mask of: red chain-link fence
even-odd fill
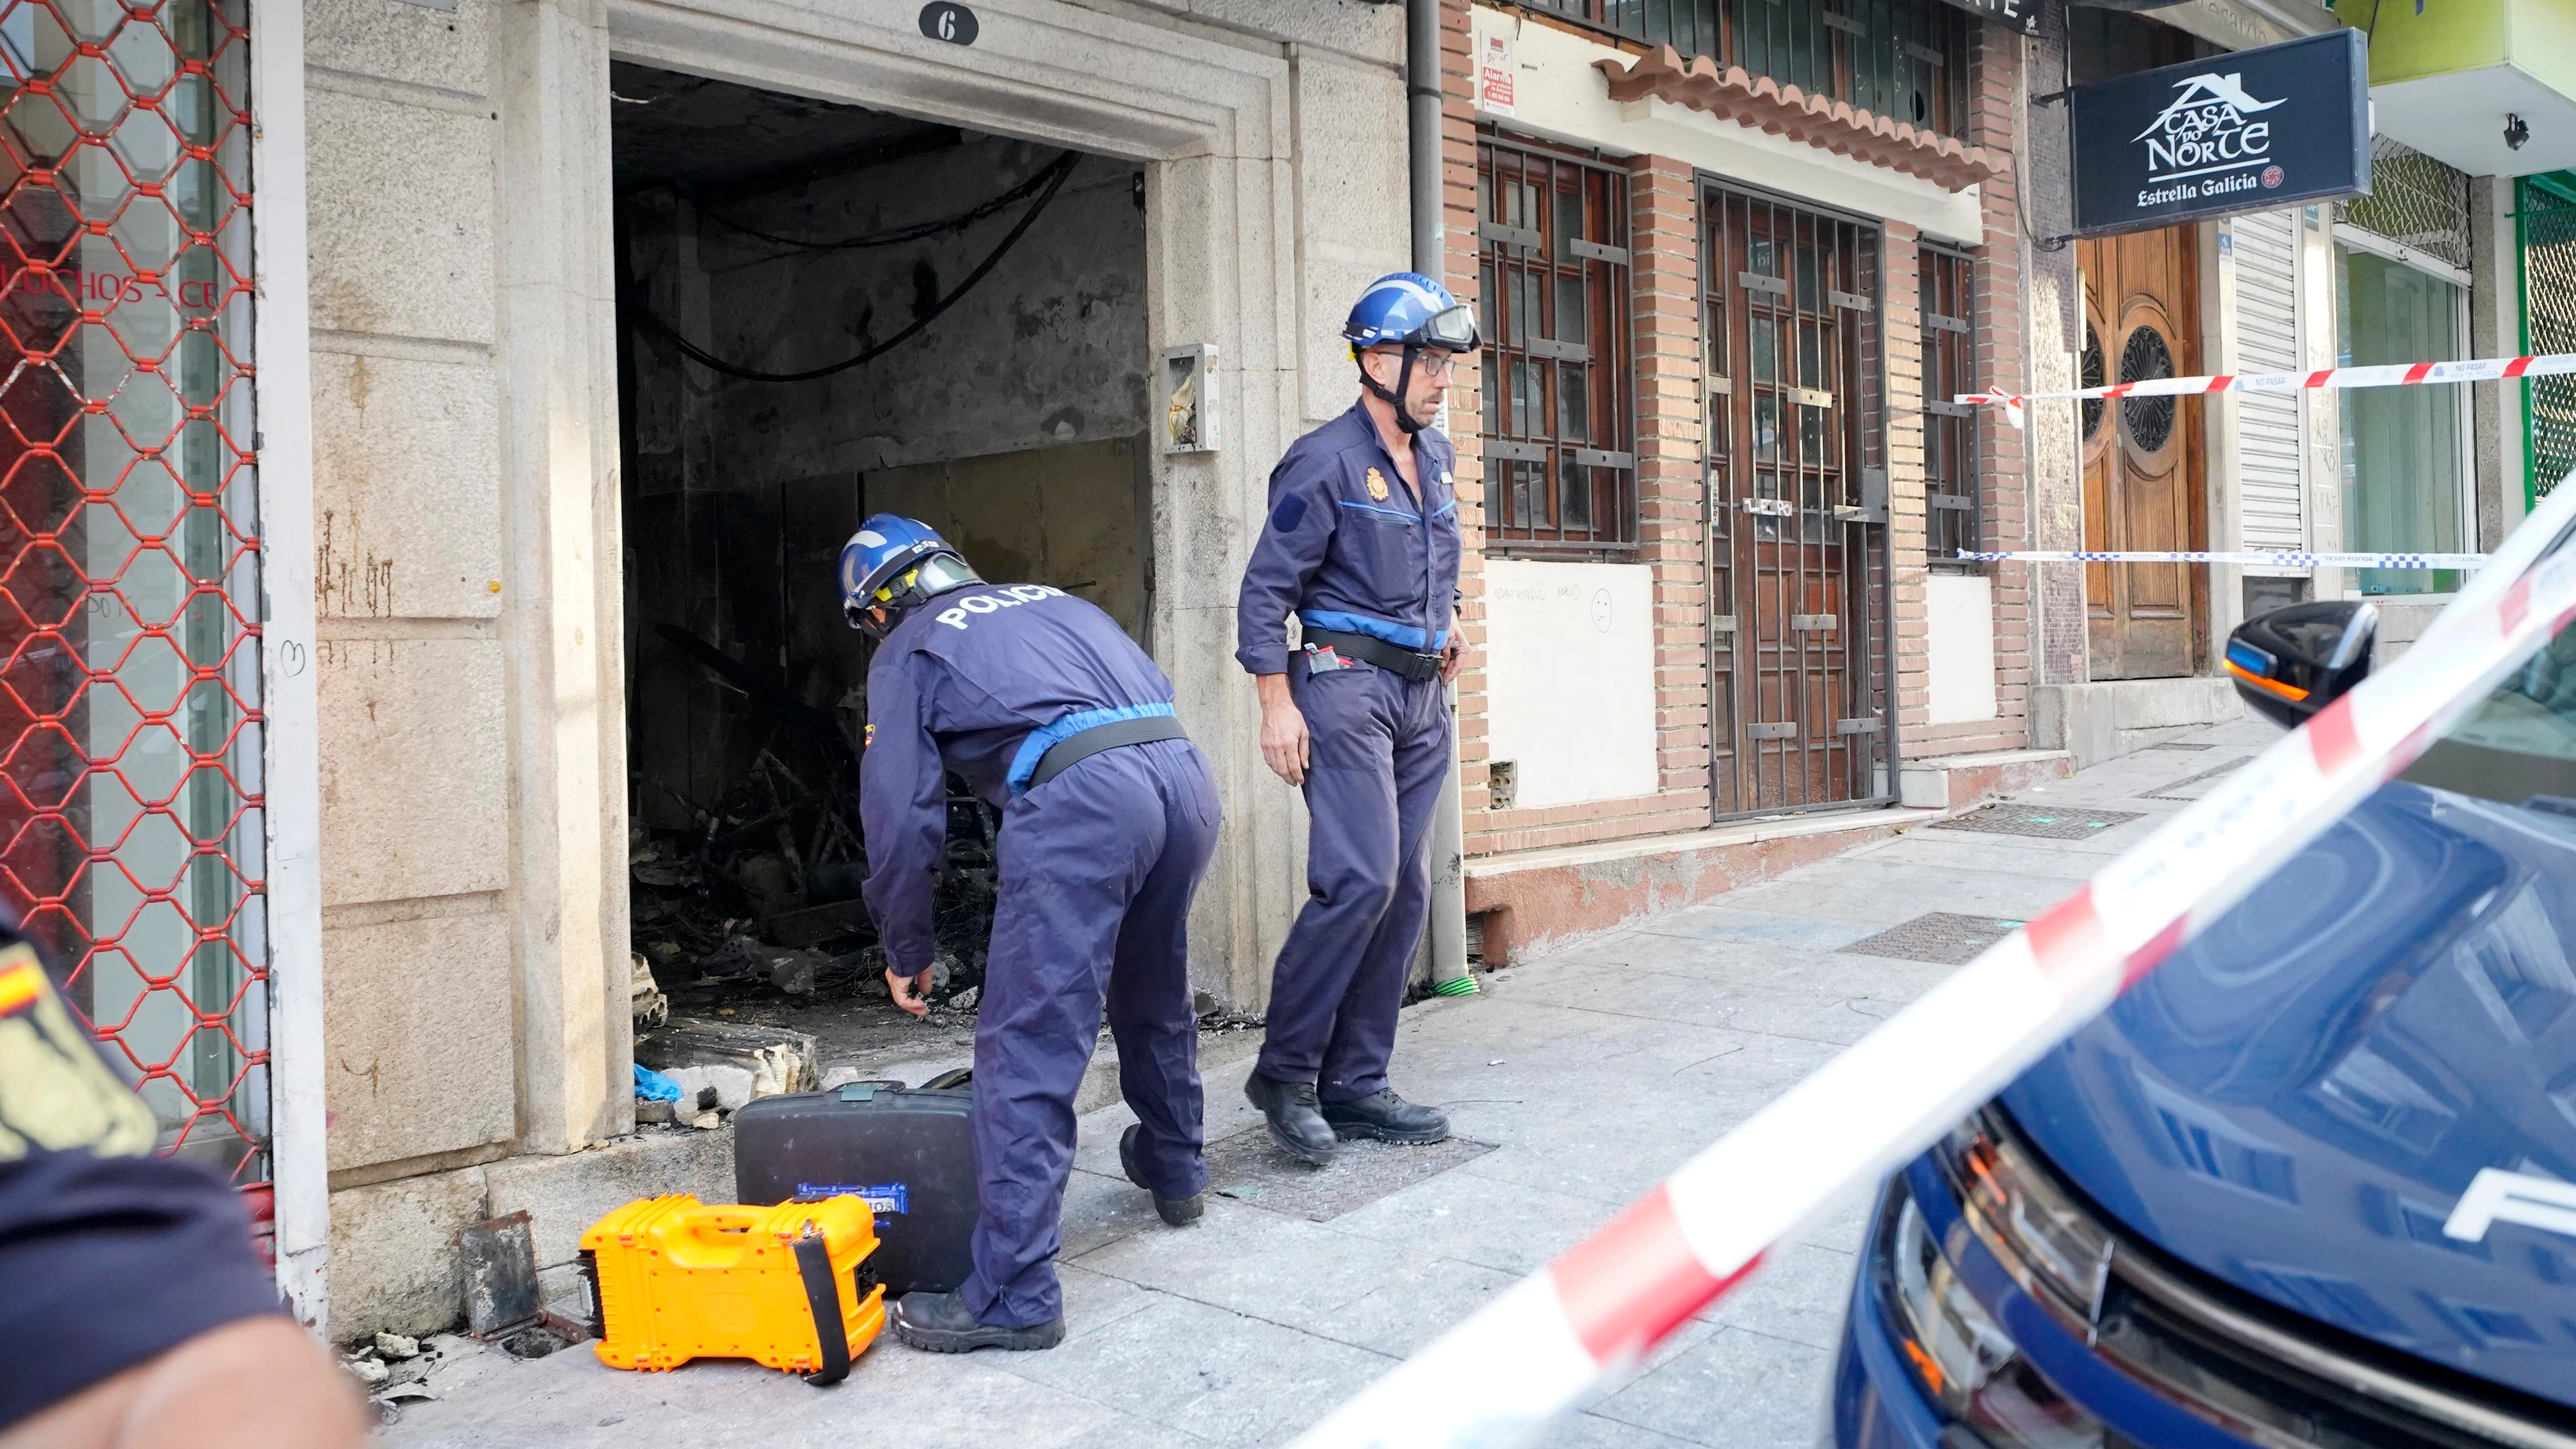
[[[4,0],[0,11],[0,577],[0,901],[69,968],[70,996],[138,1076],[171,1150],[253,1184],[269,1177],[259,626],[251,391],[247,43],[241,0]]]

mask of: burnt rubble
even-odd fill
[[[636,828],[630,843],[631,940],[663,1015],[676,1019],[747,1013],[768,1018],[797,1007],[886,1000],[884,955],[860,895],[867,868],[858,812],[860,761],[839,712],[808,705],[762,674],[687,632],[665,625],[658,631],[672,647],[712,673],[771,723],[770,742],[709,808],[639,771],[637,785],[679,805],[692,824],[685,830]],[[994,907],[998,814],[951,775],[948,782],[948,851],[935,901],[938,960],[932,1007],[942,1015],[971,1011],[980,990]]]

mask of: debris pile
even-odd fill
[[[352,1347],[341,1360],[342,1366],[368,1396],[381,1424],[395,1423],[404,1403],[436,1397],[424,1381],[439,1362],[443,1352],[409,1336],[380,1332]]]
[[[694,635],[665,624],[655,631],[771,720],[770,742],[710,808],[639,770],[637,784],[678,805],[692,823],[684,830],[638,828],[630,842],[631,928],[638,964],[637,1021],[642,1030],[650,1000],[662,1000],[661,1014],[708,1015],[718,1006],[822,1001],[883,992],[884,960],[860,894],[867,870],[858,814],[859,756],[841,711],[808,705],[775,680]],[[936,934],[942,955],[952,966],[934,1001],[949,1011],[969,1010],[954,999],[980,987],[993,912],[999,815],[952,777],[948,781],[948,853],[936,904]]]

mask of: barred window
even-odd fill
[[[1955,137],[1967,130],[1970,86],[1969,54],[1978,18],[1939,0],[1528,0],[1528,7],[1651,45],[1670,45],[1685,56],[1699,55],[1897,120]]]
[[[1935,568],[1974,569],[1956,558],[1957,552],[1979,550],[1981,504],[1976,451],[1977,408],[1950,400],[1975,388],[1975,341],[1970,258],[1926,243],[1919,252],[1928,558]]]
[[[1637,536],[1637,489],[1634,451],[1628,193],[1626,173],[1594,161],[1499,140],[1488,134],[1479,147],[1481,317],[1488,338],[1481,354],[1487,550],[1498,553],[1599,552],[1632,549]]]

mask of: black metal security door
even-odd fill
[[[1877,228],[1708,184],[1701,195],[1708,435],[1706,440],[1713,806],[1719,816],[1872,802],[1890,794],[1885,460],[1881,414],[1880,237]]]

